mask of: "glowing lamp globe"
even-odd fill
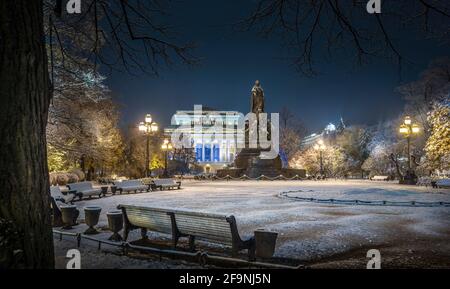
[[[408,116],[406,116],[404,122],[404,124],[409,125],[411,125],[412,121],[410,117]]]
[[[151,126],[151,131],[154,132],[158,131],[158,125],[156,123],[152,123]]]
[[[151,123],[152,121],[152,119],[151,114],[146,114],[145,118],[145,122],[147,123]]]
[[[140,122],[139,125],[139,131],[144,132],[145,132],[147,128],[146,127],[144,123],[145,122]]]

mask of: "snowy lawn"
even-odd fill
[[[450,232],[450,207],[441,207],[427,208],[349,205],[333,205],[294,201],[277,197],[280,192],[292,190],[303,190],[302,196],[321,198],[404,201],[411,200],[432,202],[439,201],[450,202],[450,191],[446,190],[412,186],[404,186],[389,182],[361,181],[339,181],[329,180],[321,181],[184,181],[181,190],[161,191],[145,193],[110,196],[99,199],[85,200],[75,203],[80,209],[80,220],[84,219],[83,206],[96,205],[103,207],[99,227],[107,227],[106,211],[116,210],[117,205],[124,204],[190,210],[216,213],[231,214],[236,217],[241,235],[251,235],[254,230],[262,228],[279,232],[275,256],[304,260],[314,260],[346,253],[359,248],[379,248],[424,243],[430,246],[424,250],[431,249],[442,255],[449,256]],[[87,227],[83,224],[76,227],[77,231],[83,231]],[[140,233],[135,231],[129,239],[137,239]],[[361,255],[363,261],[366,255]]]

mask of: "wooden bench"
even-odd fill
[[[387,181],[389,180],[389,176],[375,176],[370,180],[379,181]]]
[[[234,216],[230,215],[230,216],[218,214],[204,213],[184,211],[174,211],[174,215],[178,233],[179,236],[189,236],[189,241],[190,249],[195,251],[195,240],[197,239],[213,243],[222,244],[231,247],[232,251],[232,256],[236,256],[239,251],[246,249],[248,250],[248,255],[250,259],[254,259],[255,247],[254,238],[252,237],[242,240],[238,232],[236,221]]]
[[[450,188],[450,179],[440,179],[435,181],[437,182],[435,183],[437,188]]]
[[[80,199],[80,201],[83,197],[87,197],[86,196],[90,198],[91,196],[96,195],[100,198],[103,191],[99,188],[93,188],[92,182],[86,182],[88,181],[84,182],[81,182],[68,184],[69,189],[76,192]]]
[[[141,237],[146,240],[148,230],[172,235],[172,244],[175,248],[180,237],[189,237],[189,245],[191,251],[195,250],[195,240],[197,239],[231,247],[233,256],[236,256],[239,251],[247,248],[249,258],[254,260],[255,246],[254,237],[242,240],[239,234],[234,216],[230,216],[215,214],[183,211],[127,205],[119,205],[118,208],[122,210],[124,218],[124,240],[126,240],[130,231],[134,229],[141,229]]]
[[[56,201],[60,201],[64,203],[70,203],[74,200],[77,195],[76,191],[70,191],[63,193],[60,188],[59,186],[50,186],[50,194],[52,198]]]
[[[423,186],[427,187],[432,185],[432,179],[429,177],[419,177],[416,185],[421,186]]]
[[[173,179],[154,179],[151,186],[153,191],[159,188],[161,190],[166,189],[170,189],[174,188],[181,189],[181,181],[176,181]]]
[[[50,211],[52,227],[62,227],[64,224],[62,220],[62,215],[60,207],[64,205],[64,203],[59,200],[57,200],[53,197],[50,197]],[[76,223],[76,221],[79,215],[79,210],[76,210],[76,214],[74,216],[74,221],[72,222]]]
[[[143,184],[141,180],[123,180],[125,181],[118,182],[114,182],[114,184],[117,188],[117,189],[120,193],[125,192],[129,192],[134,191],[135,193],[138,191],[148,191],[148,186]]]

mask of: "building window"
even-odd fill
[[[196,147],[196,151],[195,149],[196,155],[196,160],[200,162],[202,161],[202,144],[197,144]]]
[[[211,161],[211,145],[209,144],[205,144],[205,152],[204,161]]]
[[[215,144],[213,147],[213,161],[218,162],[220,161],[220,150],[219,145]]]

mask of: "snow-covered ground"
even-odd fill
[[[99,199],[85,200],[75,203],[80,209],[80,219],[84,220],[83,206],[96,205],[103,207],[99,227],[107,227],[106,211],[115,210],[118,204],[132,204],[144,206],[181,209],[234,215],[237,219],[239,230],[242,235],[251,235],[255,229],[266,229],[279,232],[275,256],[298,259],[304,261],[318,260],[364,248],[382,248],[395,246],[408,248],[407,244],[429,244],[429,248],[422,248],[436,251],[439,256],[450,258],[450,207],[402,207],[322,204],[294,201],[277,197],[280,192],[294,190],[302,190],[301,196],[320,198],[400,201],[411,200],[430,202],[442,201],[450,203],[450,190],[436,189],[413,186],[404,186],[389,182],[355,181],[339,181],[329,180],[321,181],[184,181],[181,190],[161,191],[145,193],[110,196]],[[87,227],[83,223],[75,229],[81,231]],[[134,232],[129,239],[138,238],[139,232]],[[361,259],[365,260],[366,256],[362,252]]]

